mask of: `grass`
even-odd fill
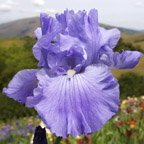
[[[129,42],[136,46],[140,46],[143,50],[144,48],[144,34],[142,34],[144,33],[140,34],[126,35],[128,34],[122,35],[122,36],[125,41],[125,42]]]
[[[3,47],[8,48],[14,45],[19,45],[23,46],[24,45],[24,41],[20,38],[2,38],[4,39],[0,39],[0,47]]]

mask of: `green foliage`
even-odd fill
[[[0,144],[29,144],[29,143],[31,139],[31,137],[29,136],[25,137],[21,136],[12,136],[8,138],[0,141]]]
[[[32,48],[36,41],[36,39],[32,37],[28,36],[24,36],[26,37],[21,38],[24,42],[24,48],[28,49]]]
[[[133,43],[128,43],[124,42],[122,38],[120,39],[118,44],[114,50],[118,52],[122,52],[122,50],[127,50],[136,51],[136,50],[141,52],[144,53],[144,50],[139,46],[137,46],[137,47],[132,44]]]
[[[6,121],[4,122],[11,120],[9,119],[24,117],[29,116],[36,115],[36,113],[34,109],[31,109],[27,108],[23,105],[7,97],[2,95],[1,93],[0,96],[0,121]]]
[[[125,98],[129,96],[137,96],[144,95],[144,76],[141,76],[134,73],[129,73],[125,74],[122,74],[119,79],[120,89],[121,98]]]
[[[137,39],[133,42],[136,42],[134,43],[143,42],[144,40],[143,36],[141,39]]]
[[[6,86],[9,81],[13,76],[15,74],[19,71],[23,69],[27,69],[36,68],[37,64],[36,60],[34,58],[32,53],[32,49],[31,45],[33,44],[33,42],[30,38],[29,42],[27,39],[29,38],[24,38],[24,45],[22,46],[16,45],[12,45],[12,46],[8,48],[2,47],[0,47],[0,76],[1,74],[0,81],[0,89],[1,89],[5,86]],[[31,42],[32,44],[30,44],[30,40]],[[29,47],[27,46],[30,45]]]
[[[18,45],[20,44],[14,45],[13,44],[10,48],[0,47],[0,89],[2,92],[2,88],[6,86],[13,76],[19,71],[25,69],[29,69],[36,68],[37,64],[37,63],[33,56],[32,51],[32,46],[34,43],[35,39],[29,37],[23,38],[24,44],[25,45]],[[0,120],[4,120],[5,121],[8,119],[12,118],[17,117],[17,118],[25,116],[34,115],[36,114],[34,110],[26,108],[13,100],[5,96],[3,96],[0,92]]]

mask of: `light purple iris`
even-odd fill
[[[98,19],[97,10],[92,9],[88,14],[84,11],[75,12],[66,10],[63,14],[56,14],[55,19],[44,13],[40,15],[40,21],[41,27],[37,28],[35,32],[37,38],[37,42],[32,49],[35,57],[39,62],[40,69],[35,69],[23,70],[17,73],[6,88],[3,89],[4,94],[16,100],[26,104],[29,107],[34,107],[48,128],[58,136],[66,137],[70,134],[75,137],[79,135],[92,133],[97,131],[118,111],[119,99],[119,88],[117,80],[113,76],[111,72],[111,68],[122,69],[133,68],[138,62],[141,56],[141,53],[136,51],[124,51],[121,53],[113,52],[113,49],[116,45],[120,37],[120,32],[116,29],[107,30],[98,26]]]

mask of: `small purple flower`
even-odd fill
[[[2,129],[0,129],[0,139],[4,139],[6,137],[10,137],[11,136],[11,132],[12,130],[10,125],[5,125],[7,126],[2,127]]]
[[[31,122],[29,123],[28,123],[26,127],[28,132],[33,133],[34,132],[33,125]]]
[[[37,42],[33,48],[34,57],[39,61],[38,65],[43,68],[35,70],[33,69],[19,71],[10,82],[7,88],[3,89],[4,94],[16,100],[26,104],[29,107],[34,107],[48,128],[58,136],[66,138],[70,134],[75,137],[79,135],[92,133],[97,131],[118,111],[119,99],[119,86],[117,81],[113,76],[111,72],[111,68],[122,69],[120,68],[127,69],[136,66],[141,56],[141,53],[136,51],[124,51],[121,53],[114,52],[113,50],[117,43],[120,37],[120,32],[116,29],[107,30],[98,26],[98,17],[97,10],[93,9],[87,14],[85,10],[76,12],[67,10],[62,14],[56,14],[55,18],[43,13],[40,18],[41,27],[37,28],[35,32],[37,38]]]
[[[20,130],[22,135],[24,136],[22,137],[26,137],[27,135],[27,129],[23,128]]]
[[[15,124],[17,125],[15,126],[20,126],[20,122],[18,121],[17,120]]]

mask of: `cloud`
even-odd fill
[[[12,7],[10,5],[2,4],[0,6],[0,11],[5,12],[11,11]]]
[[[19,7],[18,12],[22,13],[26,13],[28,11],[25,9],[20,8]]]
[[[36,13],[42,13],[42,12],[50,14],[55,14],[57,11],[54,9],[49,9],[41,10],[43,9],[38,9],[37,8]]]
[[[43,12],[43,11],[39,9],[38,8],[35,12],[39,14],[39,13]]]
[[[39,16],[41,12],[42,13],[46,13],[51,16],[56,16],[54,15],[58,12],[56,10],[52,9],[46,9],[44,10],[38,9],[35,11]]]
[[[144,7],[144,3],[141,1],[137,2],[135,5],[138,7]]]
[[[46,3],[45,2],[44,0],[33,0],[33,2],[32,3],[36,6],[42,6]]]
[[[11,0],[8,0],[4,3],[10,6],[17,6],[19,4]]]
[[[8,0],[4,2],[5,3],[0,4],[0,11],[2,12],[6,12],[11,11],[13,7],[18,5],[18,3],[12,1],[12,0]]]
[[[45,11],[48,13],[55,13],[58,12],[54,9],[46,9]]]

